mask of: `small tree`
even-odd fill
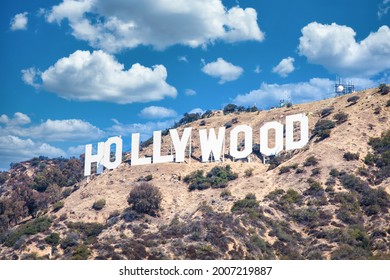
[[[223,110],[223,112],[225,115],[231,113],[235,112],[237,109],[237,105],[233,104],[229,104],[225,106]]]
[[[102,209],[103,209],[106,204],[106,200],[104,199],[100,199],[96,201],[95,201],[92,207],[93,209],[98,211]]]
[[[383,95],[385,95],[389,93],[390,91],[390,87],[385,84],[380,84],[378,88],[380,93]]]
[[[128,201],[132,209],[138,213],[143,214],[148,214],[154,217],[160,209],[162,199],[162,195],[158,188],[149,183],[143,182],[142,183],[134,187],[129,196]]]

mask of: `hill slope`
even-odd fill
[[[179,132],[189,126],[193,128],[191,161],[181,164],[173,163],[132,166],[125,162],[116,169],[81,180],[79,175],[67,182],[52,179],[81,173],[81,163],[73,158],[72,164],[42,160],[45,165],[40,171],[31,167],[31,162],[21,163],[2,176],[2,198],[0,202],[0,215],[3,226],[0,249],[0,258],[109,259],[346,259],[390,258],[390,197],[389,163],[390,135],[390,118],[389,95],[381,95],[376,88],[321,101],[264,111],[235,113],[224,115],[222,111],[213,112],[211,116],[178,127]],[[254,130],[254,143],[259,143],[259,128],[266,122],[274,120],[284,122],[285,116],[303,112],[308,115],[311,139],[305,148],[280,155],[264,165],[261,157],[254,153],[249,160],[234,161],[226,154],[224,162],[202,163],[197,160],[200,156],[198,129],[227,126],[226,151],[229,147],[229,131],[239,124],[249,124]],[[157,187],[162,195],[161,210],[154,216],[137,214],[128,204],[129,192],[144,181]],[[214,173],[225,177],[227,164],[237,177],[214,188],[199,182],[200,175],[194,175],[197,170],[201,170],[215,181]],[[10,198],[21,200],[21,215],[12,220]],[[27,190],[19,190],[17,186],[37,189],[30,194],[36,198],[33,202],[20,199]],[[43,175],[58,169],[43,189],[37,174]],[[163,139],[162,151],[166,154],[171,150],[170,138],[167,134]],[[189,183],[195,181],[207,189],[189,191]],[[152,156],[152,145],[142,148],[141,156]],[[94,204],[101,199],[102,210]]]

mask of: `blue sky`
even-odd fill
[[[9,164],[41,155],[52,157],[63,156],[77,156],[82,153],[85,144],[97,142],[111,136],[122,135],[125,139],[125,148],[129,148],[131,132],[140,132],[143,139],[149,137],[153,131],[169,127],[186,112],[219,109],[231,102],[245,106],[256,105],[263,110],[277,104],[280,98],[289,98],[294,104],[322,99],[333,96],[333,85],[336,75],[353,81],[358,89],[374,87],[383,82],[389,83],[390,63],[390,0],[315,0],[311,1],[221,0],[178,1],[158,0],[132,1],[116,0],[108,1],[98,0],[30,1],[14,0],[1,2],[0,41],[1,76],[0,137],[0,169],[7,169]]]

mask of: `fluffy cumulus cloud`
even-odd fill
[[[279,104],[279,100],[284,99],[288,99],[295,103],[300,103],[323,99],[331,96],[330,91],[333,90],[333,86],[334,82],[328,79],[314,78],[308,82],[281,84],[272,84],[262,83],[259,89],[254,90],[248,93],[237,96],[233,101],[236,104],[250,106],[255,105],[261,108],[268,108]]]
[[[129,136],[133,133],[140,133],[140,137],[143,142],[153,135],[153,131],[164,130],[173,126],[175,121],[173,120],[166,120],[168,121],[149,122],[145,123],[141,123],[123,124],[116,121],[114,125],[107,129],[107,134],[111,136]]]
[[[273,68],[272,72],[275,73],[276,73],[282,77],[286,77],[292,72],[296,69],[295,68],[293,64],[295,60],[291,57],[287,57],[287,58],[282,59],[278,65]]]
[[[76,141],[83,141],[93,139],[98,139],[104,136],[104,132],[91,124],[82,120],[77,119],[55,120],[51,120],[49,119],[37,125],[32,125],[29,117],[23,113],[17,112],[11,118],[4,114],[0,116],[0,136],[11,136],[9,135],[25,138],[30,138],[34,140],[53,142]],[[30,124],[29,127],[25,125]]]
[[[66,153],[62,150],[46,143],[36,142],[30,139],[23,139],[16,136],[8,135],[4,136],[0,136],[0,168],[5,168],[12,162],[18,162],[42,155],[50,157],[58,157],[62,156],[65,157]]]
[[[27,29],[28,19],[28,13],[26,12],[22,13],[20,13],[15,15],[11,20],[10,24],[10,28],[12,31],[21,30],[25,30]]]
[[[164,107],[156,106],[150,106],[141,110],[140,115],[141,117],[149,119],[153,119],[172,118],[177,116],[177,115],[176,111]]]
[[[357,42],[355,38],[356,32],[351,28],[333,23],[330,25],[313,22],[303,28],[298,48],[300,54],[306,57],[310,63],[322,65],[330,71],[339,74],[355,76],[372,76],[386,70],[390,69],[390,31],[389,27],[385,25],[379,28],[378,31],[370,33],[364,40]]]
[[[332,97],[335,95],[334,90],[334,81],[326,78],[311,78],[308,82],[277,84],[262,83],[259,89],[254,90],[247,93],[236,96],[232,102],[239,105],[250,106],[255,105],[260,108],[266,109],[272,106],[277,106],[281,99],[289,100],[296,104],[310,102]],[[375,87],[378,85],[378,82],[370,79],[353,77],[345,79],[355,84],[355,89],[358,90]]]
[[[139,64],[133,64],[130,69],[125,70],[124,65],[119,63],[113,56],[100,50],[92,52],[78,50],[69,56],[60,59],[52,66],[42,72],[36,70],[32,68],[22,70],[22,77],[25,82],[37,88],[41,88],[49,92],[53,92],[63,98],[71,100],[86,101],[102,101],[122,104],[126,104],[136,102],[146,102],[160,100],[166,97],[175,97],[177,94],[177,90],[166,82],[167,74],[166,68],[162,65],[156,65],[151,68],[146,67]]]
[[[61,23],[64,19],[68,20],[73,36],[78,39],[87,41],[91,46],[111,52],[116,52],[123,49],[132,48],[142,45],[151,45],[158,49],[163,49],[171,45],[180,44],[192,47],[205,46],[219,40],[230,42],[237,42],[247,40],[263,41],[264,35],[257,23],[257,11],[252,8],[241,8],[237,6],[227,9],[220,0],[205,0],[197,1],[179,0],[175,1],[161,0],[146,0],[142,1],[132,0],[127,1],[119,0],[106,1],[102,0],[64,0],[60,4],[52,7],[47,13],[47,21]]]
[[[209,63],[205,64],[202,68],[202,71],[206,74],[213,77],[221,79],[219,81],[220,84],[224,84],[225,82],[237,80],[242,74],[244,70],[241,67],[233,65],[232,63],[226,61],[222,58],[218,58],[216,61]]]

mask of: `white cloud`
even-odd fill
[[[272,72],[275,73],[276,73],[282,77],[286,77],[292,72],[296,69],[295,68],[293,64],[295,60],[295,59],[291,57],[287,57],[287,58],[282,59],[278,65],[274,67],[273,68]]]
[[[15,15],[11,20],[10,24],[10,28],[12,31],[21,30],[26,30],[27,28],[28,20],[28,16],[27,18],[28,13],[26,12],[22,13],[20,13]]]
[[[335,81],[325,78],[313,78],[306,82],[279,84],[274,84],[262,83],[259,89],[253,90],[248,93],[236,96],[232,103],[239,105],[243,105],[250,106],[255,105],[260,108],[266,109],[272,106],[278,106],[280,99],[286,99],[291,100],[293,104],[297,104],[310,102],[332,97],[335,96],[334,89]],[[379,82],[363,78],[350,77],[345,80],[350,81],[355,85],[355,90],[362,90],[368,88],[372,88],[377,86]]]
[[[72,156],[77,157],[84,153],[85,153],[85,145],[79,145],[75,146],[72,146],[68,148],[67,153],[68,156]]]
[[[258,66],[260,65],[256,65],[255,69],[254,70],[255,73],[258,74],[262,71],[260,67]]]
[[[0,116],[0,124],[4,124],[7,126],[15,126],[28,124],[32,121],[31,120],[27,115],[20,112],[15,112],[13,118],[9,118],[8,116],[4,114]]]
[[[186,89],[185,92],[186,95],[189,96],[193,96],[197,94],[197,92],[195,90],[191,89]]]
[[[178,60],[184,62],[188,63],[188,60],[186,56],[178,56]]]
[[[21,70],[22,75],[22,79],[25,83],[34,87],[37,89],[39,88],[39,84],[37,83],[37,79],[41,74],[38,70],[33,67],[30,68]]]
[[[264,35],[257,23],[257,12],[252,8],[241,8],[237,6],[229,9],[224,6],[221,0],[209,0],[195,1],[179,0],[175,1],[161,0],[128,1],[118,0],[107,1],[101,0],[65,0],[58,5],[52,7],[47,16],[47,21],[60,23],[63,19],[68,19],[74,37],[88,42],[91,46],[111,52],[116,52],[123,49],[132,48],[142,45],[151,45],[158,49],[163,49],[171,45],[180,44],[192,47],[204,46],[218,40],[229,42],[236,42],[248,40],[263,41]]]
[[[260,108],[268,108],[279,104],[279,99],[289,99],[294,103],[300,103],[323,99],[334,95],[328,91],[333,91],[334,82],[328,79],[314,78],[308,82],[281,84],[272,84],[262,83],[259,89],[253,90],[246,94],[239,95],[233,100],[234,104],[251,106],[255,104]]]
[[[390,9],[390,0],[382,0],[384,1],[380,4],[379,5],[377,14],[379,19],[380,19],[384,16],[387,15],[387,14]]]
[[[241,67],[233,65],[232,63],[226,61],[222,58],[218,58],[215,62],[208,63],[203,66],[202,71],[208,75],[213,76],[211,77],[219,78],[219,84],[224,84],[224,83],[229,81],[233,81],[237,79],[242,75],[243,71]]]
[[[113,136],[128,136],[134,133],[140,133],[141,138],[142,142],[152,136],[153,131],[164,130],[173,126],[174,124],[174,120],[168,120],[166,121],[140,123],[126,124],[116,123],[107,130],[108,135]]]
[[[16,136],[8,135],[4,136],[0,136],[0,166],[4,168],[11,162],[18,162],[30,159],[34,157],[41,156],[55,157],[66,156],[66,153],[62,150],[58,148],[52,146],[46,143],[36,142],[30,139],[22,139]]]
[[[156,65],[151,68],[145,67],[137,63],[132,65],[131,69],[125,70],[124,65],[115,60],[113,56],[99,50],[92,52],[79,50],[67,57],[61,58],[52,66],[41,73],[35,70],[29,69],[22,70],[23,80],[28,84],[45,89],[47,91],[55,93],[64,99],[83,101],[102,101],[122,104],[126,104],[136,102],[146,102],[160,100],[166,97],[175,97],[177,94],[177,90],[166,82],[167,74],[166,68],[162,65]],[[36,84],[35,82],[39,77],[42,81],[42,84]]]
[[[178,115],[177,114],[174,110],[163,107],[157,106],[150,106],[141,110],[140,115],[141,117],[149,119],[159,119],[176,117]]]
[[[78,119],[54,120],[49,119],[38,125],[23,126],[32,122],[27,115],[17,112],[12,119],[5,115],[0,116],[0,124],[4,124],[4,126],[0,126],[0,136],[10,136],[10,135],[19,137],[30,138],[34,140],[41,140],[49,142],[58,141],[62,142],[65,141],[79,141],[95,139],[99,139],[105,135],[103,131],[89,123]]]
[[[190,114],[196,114],[197,113],[201,115],[205,112],[203,109],[199,108],[195,108],[188,112]]]
[[[358,43],[355,39],[356,32],[351,28],[347,26],[343,26],[333,23],[329,25],[313,22],[302,28],[302,34],[298,48],[300,54],[306,57],[310,63],[318,64],[323,66],[334,73],[353,76],[372,76],[386,70],[390,69],[390,31],[389,27],[385,25],[379,28],[378,31],[370,34],[363,40]]]

